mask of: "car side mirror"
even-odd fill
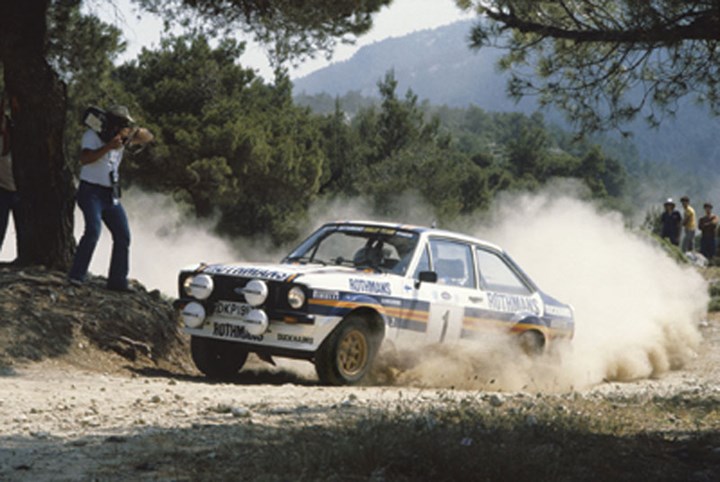
[[[422,282],[436,283],[438,278],[437,273],[433,271],[421,271],[418,276],[419,276],[415,283],[415,288],[419,288]]]

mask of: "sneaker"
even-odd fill
[[[72,285],[78,287],[82,286],[84,284],[83,281],[76,279],[72,278],[68,278],[68,282]]]

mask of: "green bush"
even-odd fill
[[[720,283],[715,283],[717,284],[711,284],[709,288],[709,293],[712,298],[719,297],[720,297]]]
[[[720,296],[713,296],[708,305],[708,311],[711,312],[715,312],[720,311]]]

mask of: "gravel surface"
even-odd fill
[[[155,317],[164,321],[169,305],[156,294],[141,289],[121,303],[112,292],[103,292],[99,281],[82,288],[68,287],[57,273],[19,272],[0,271],[0,314],[6,317],[0,322],[0,460],[0,481],[100,480],[212,480],[212,473],[189,475],[179,460],[202,456],[211,467],[227,440],[282,440],[288,429],[333,423],[343,419],[362,416],[374,410],[390,412],[402,407],[442,407],[470,398],[495,409],[511,411],[517,402],[555,405],[567,412],[576,400],[595,403],[607,400],[609,408],[638,404],[644,400],[681,398],[706,404],[720,398],[720,315],[709,316],[699,324],[702,341],[694,356],[682,368],[653,379],[600,383],[588,388],[537,394],[538,390],[494,392],[486,386],[469,389],[461,385],[435,384],[416,378],[361,387],[319,387],[311,364],[281,360],[275,368],[251,357],[247,367],[233,383],[213,383],[198,375],[187,358],[187,341],[169,331],[167,323],[144,329],[157,335],[143,338],[137,328],[147,321],[148,305],[164,315]],[[662,424],[643,428],[649,432],[666,430],[665,425],[686,420],[682,413],[664,415]],[[714,424],[718,411],[713,404],[701,430],[720,431]],[[104,319],[100,314],[123,305],[123,309]]]
[[[158,370],[118,368],[109,372],[76,363],[79,358],[76,354],[69,358],[21,365],[7,371],[0,380],[0,480],[186,480],[186,476],[175,472],[171,459],[166,461],[169,439],[180,457],[200,451],[210,455],[224,441],[219,432],[229,437],[252,436],[259,430],[277,429],[280,434],[283,427],[325,423],[329,420],[365,413],[369,408],[390,409],[399,402],[440,406],[465,397],[484,397],[492,406],[501,406],[508,398],[529,396],[521,393],[498,393],[415,387],[323,387],[316,384],[311,365],[304,362],[285,362],[271,370],[251,360],[252,368],[232,383],[212,383],[199,376]],[[701,398],[720,394],[720,321],[716,318],[702,322],[704,339],[697,357],[684,369],[666,374],[663,378],[622,383],[604,383],[581,392],[579,396],[611,399],[656,396],[664,397],[692,393]],[[544,403],[567,403],[569,397],[579,394],[546,394]],[[113,367],[111,354],[98,366]],[[165,454],[155,460],[152,453]]]

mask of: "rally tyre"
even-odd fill
[[[356,315],[350,315],[328,336],[319,349],[315,357],[315,368],[321,383],[329,385],[353,385],[359,383],[368,372],[377,352],[377,342],[364,318]]]
[[[530,357],[534,357],[542,355],[545,349],[545,338],[543,334],[536,330],[527,330],[518,335],[518,343],[523,352]]]
[[[191,350],[192,358],[198,370],[211,379],[227,380],[237,375],[238,371],[242,368],[246,361],[248,356],[248,351],[238,343],[201,337],[191,336]]]

